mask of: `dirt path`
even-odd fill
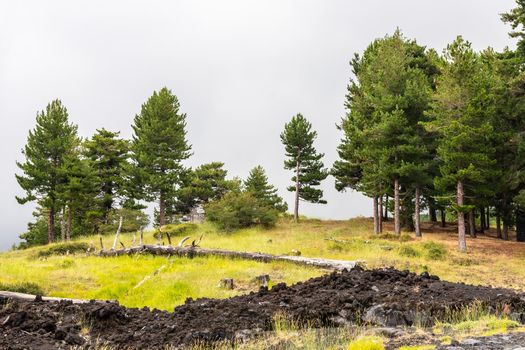
[[[94,344],[95,340],[120,348],[162,348],[168,344],[175,346],[197,342],[210,342],[227,339],[243,339],[271,329],[274,316],[278,313],[283,313],[296,320],[298,324],[314,326],[333,326],[351,324],[357,321],[384,326],[412,325],[416,320],[430,324],[435,319],[443,316],[448,308],[459,308],[478,300],[494,310],[503,308],[515,318],[525,318],[525,296],[511,290],[472,286],[439,281],[435,276],[418,276],[412,273],[392,269],[364,270],[357,268],[350,271],[336,272],[288,287],[283,284],[276,285],[269,291],[263,288],[258,292],[223,300],[207,299],[189,300],[183,305],[175,308],[173,313],[157,310],[124,308],[114,303],[100,303],[74,304],[70,302],[37,302],[0,298],[0,349],[66,349],[70,345]]]

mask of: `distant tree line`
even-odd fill
[[[25,195],[17,198],[19,203],[36,202],[35,221],[29,223],[27,232],[21,235],[22,247],[59,241],[66,241],[76,236],[102,233],[115,230],[122,218],[124,232],[138,230],[149,224],[149,218],[143,211],[147,202],[157,202],[154,212],[154,225],[160,229],[167,224],[175,223],[197,206],[205,206],[210,220],[227,230],[254,225],[272,226],[288,206],[269,182],[264,169],[260,165],[253,168],[245,182],[237,178],[229,179],[223,163],[215,162],[201,165],[193,169],[182,163],[191,156],[191,147],[186,136],[186,115],[181,113],[178,99],[169,89],[163,88],[148,99],[134,119],[132,140],[122,139],[117,132],[100,129],[89,139],[79,138],[76,125],[70,123],[68,111],[59,100],[52,101],[45,109],[37,114],[35,128],[29,132],[27,143],[23,150],[25,161],[17,164],[22,173],[15,176]],[[320,156],[315,154],[312,144],[315,134],[306,120],[301,117],[298,126],[287,126],[283,139],[287,146],[299,175],[293,190],[299,189],[298,196],[310,201],[320,201],[321,191],[312,188],[319,183]],[[295,132],[295,138],[284,136]],[[323,171],[322,179],[328,174]]]

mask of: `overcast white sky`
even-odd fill
[[[37,114],[51,99],[60,98],[68,108],[72,122],[78,124],[80,134],[88,138],[98,127],[121,131],[124,137],[130,137],[132,119],[153,90],[168,86],[178,97],[187,117],[189,141],[193,144],[194,155],[189,161],[190,166],[212,161],[224,161],[230,175],[245,177],[252,166],[260,164],[266,168],[270,179],[290,204],[294,195],[285,191],[291,174],[283,169],[283,148],[278,137],[285,123],[298,111],[310,119],[318,133],[317,148],[326,154],[325,163],[329,167],[337,157],[336,150],[340,135],[334,126],[344,114],[343,101],[350,75],[349,61],[355,52],[362,52],[369,42],[400,27],[407,37],[416,38],[420,44],[441,50],[460,33],[478,49],[491,46],[498,50],[514,43],[507,37],[508,27],[501,23],[498,14],[514,7],[514,0],[408,0],[392,1],[320,0],[150,1],[19,1],[0,0],[0,194],[0,250],[12,245],[31,219],[32,207],[18,205],[14,198],[20,191],[14,177],[16,160],[22,160],[21,151]],[[343,219],[371,213],[369,201],[358,193],[336,193],[333,178],[328,178],[323,185],[328,205],[302,205],[302,213],[315,217]]]

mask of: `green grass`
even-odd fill
[[[348,347],[348,350],[385,350],[382,339],[377,337],[362,337],[351,342]]]
[[[51,256],[45,259],[35,259],[32,251],[20,251],[0,255],[0,284],[14,285],[22,281],[32,283],[43,287],[45,295],[57,297],[85,299],[104,299],[117,300],[122,304],[129,307],[138,307],[147,306],[161,309],[172,310],[174,306],[182,304],[188,297],[195,298],[202,297],[223,298],[245,293],[259,288],[253,278],[262,274],[269,274],[271,278],[270,285],[280,282],[293,283],[320,275],[321,271],[311,268],[307,268],[287,263],[261,263],[252,261],[236,260],[233,264],[231,260],[215,257],[190,259],[186,258],[172,258],[146,255],[124,256],[105,258],[77,255],[73,258],[69,256]],[[234,290],[225,290],[218,287],[220,278],[234,278],[236,287]]]
[[[30,282],[42,287],[46,295],[61,297],[76,298],[116,299],[126,306],[150,306],[169,310],[184,302],[186,297],[214,297],[221,298],[248,292],[258,287],[251,279],[260,274],[270,274],[273,283],[284,281],[289,284],[323,274],[321,270],[303,267],[287,263],[275,263],[267,264],[250,261],[204,258],[190,259],[143,255],[101,258],[85,254],[86,247],[100,249],[99,236],[80,237],[69,244],[57,244],[0,254],[0,282],[9,285]],[[345,221],[304,220],[297,224],[283,218],[273,229],[252,228],[230,233],[221,232],[209,223],[180,229],[169,227],[174,245],[187,234],[195,239],[204,234],[201,247],[276,254],[291,254],[294,249],[300,251],[302,256],[350,260],[363,260],[369,268],[393,266],[419,273],[425,271],[440,276],[443,280],[525,289],[525,270],[521,267],[525,254],[525,246],[518,243],[496,241],[481,237],[475,240],[469,239],[469,254],[457,253],[457,239],[453,234],[443,233],[423,234],[423,239],[416,239],[413,234],[405,233],[399,236],[387,232],[381,235],[372,235],[372,221],[363,217]],[[238,288],[232,291],[217,288],[220,278],[234,278]],[[119,239],[124,245],[130,246],[134,234],[124,232]],[[157,243],[152,231],[144,233],[145,244]],[[112,234],[101,237],[106,248],[111,247],[114,238]],[[161,271],[155,275],[155,271],[162,267]]]

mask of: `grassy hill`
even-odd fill
[[[257,275],[270,274],[272,284],[283,282],[290,284],[323,274],[325,271],[282,262],[276,263],[263,263],[214,257],[185,258],[143,255],[103,258],[79,252],[67,255],[53,254],[52,249],[60,253],[60,244],[0,254],[0,289],[16,289],[25,283],[33,283],[49,296],[86,299],[115,299],[125,306],[138,307],[146,306],[169,310],[182,303],[188,297],[205,297],[222,298],[257,290],[258,286],[254,279]],[[303,256],[365,261],[368,267],[392,266],[417,272],[427,271],[449,281],[460,281],[468,283],[525,289],[525,270],[523,266],[525,254],[525,245],[513,242],[504,242],[485,236],[469,240],[469,253],[463,254],[456,252],[456,239],[453,229],[445,231],[425,224],[422,239],[416,240],[411,234],[403,234],[400,238],[391,234],[373,235],[370,219],[358,218],[347,221],[305,220],[298,224],[282,221],[275,228],[268,230],[253,228],[231,233],[218,232],[211,224],[201,224],[193,236],[205,235],[200,245],[205,248],[217,248],[277,254],[288,254],[293,250],[300,250]],[[235,290],[225,290],[218,286],[221,278],[234,278]],[[74,241],[99,248],[98,237],[85,237]],[[131,234],[123,234],[119,240],[128,247],[133,239]],[[105,247],[111,247],[114,235],[108,235],[103,237]],[[146,243],[156,242],[152,232],[145,232]],[[175,244],[181,237],[172,237]]]

